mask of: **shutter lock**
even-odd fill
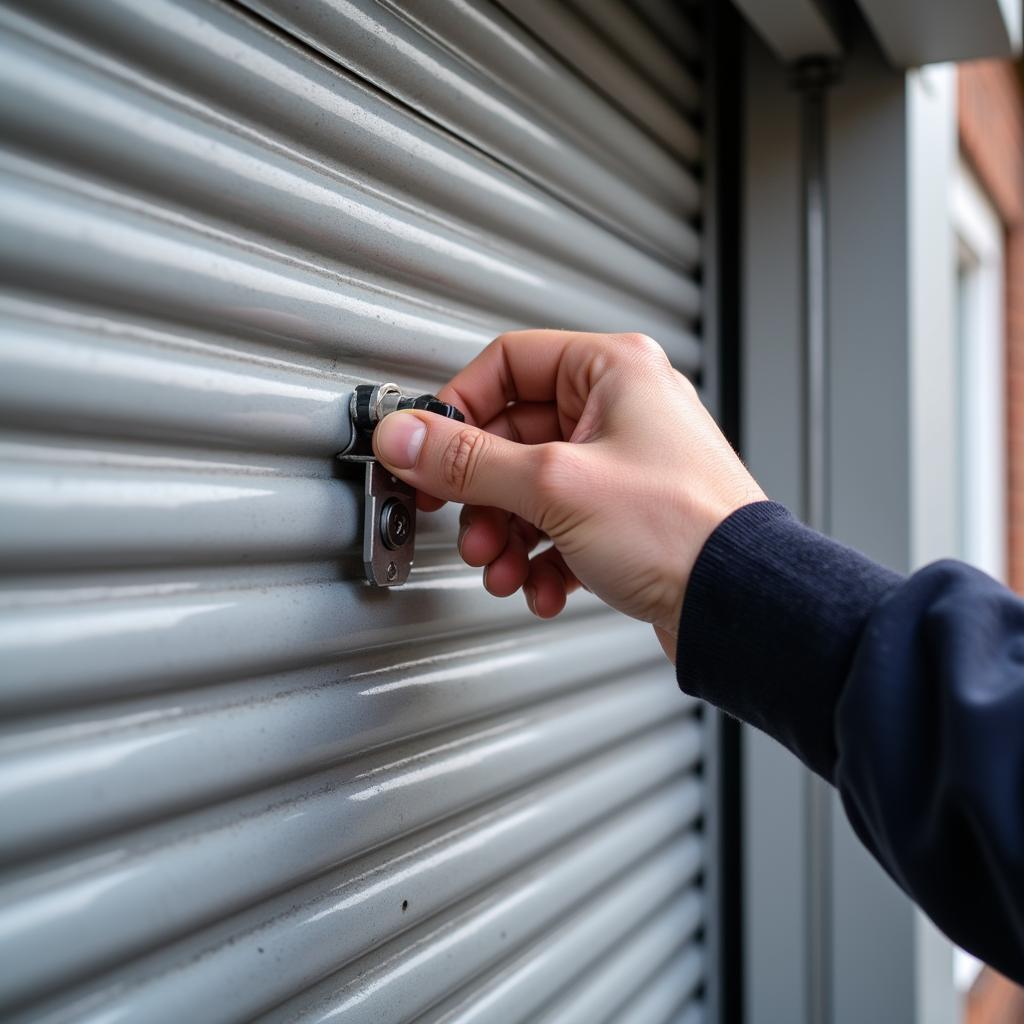
[[[376,385],[358,385],[349,399],[349,413],[352,425],[350,445],[337,456],[345,462],[361,462],[365,464],[365,494],[363,540],[363,559],[367,580],[378,587],[403,584],[407,579],[413,562],[416,518],[415,489],[394,476],[374,458],[371,440],[373,430],[383,417],[398,410],[420,409],[463,422],[465,417],[460,410],[428,394],[407,398],[393,382]]]

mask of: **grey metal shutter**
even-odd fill
[[[499,331],[519,324],[650,332],[688,373],[699,368],[699,33],[670,2],[487,0],[255,0],[245,6],[205,0],[24,1],[0,9],[0,514],[0,1015],[6,1020],[152,1022],[269,1021],[699,1021],[706,991],[706,727],[698,708],[680,695],[648,628],[608,613],[583,594],[558,622],[538,625],[518,600],[492,600],[453,556],[454,511],[423,519],[412,582],[382,593],[360,581],[360,487],[333,458],[344,429],[343,397],[356,382],[389,379],[434,388]]]

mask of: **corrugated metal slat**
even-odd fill
[[[595,901],[590,901],[566,922],[558,926],[497,971],[473,982],[470,986],[419,1019],[425,1024],[450,1024],[500,1020],[509,1024],[536,1020],[537,1011],[579,971],[621,941],[637,923],[657,913],[669,901],[676,912],[671,919],[674,941],[689,938],[700,924],[702,915],[701,899],[691,886],[693,878],[680,875],[679,866],[673,858],[631,871],[612,883]],[[686,891],[680,896],[677,891],[685,887]]]
[[[691,934],[695,893],[688,891],[676,897],[661,909],[648,915],[646,923],[631,934],[623,938],[609,954],[589,965],[585,974],[577,979],[539,1014],[533,1018],[533,1024],[605,1024],[616,1019],[616,1011],[622,1005],[624,994],[631,996],[644,986],[651,973],[651,964],[664,964],[666,949],[678,965],[692,943]]]
[[[703,950],[697,948],[686,949],[681,958],[671,957],[654,976],[647,979],[635,998],[617,1014],[615,1019],[622,1024],[658,1024],[679,1020],[687,1022],[700,1021],[703,1015],[700,1007],[689,1003],[701,983],[705,965]]]
[[[706,729],[699,707],[678,693],[648,627],[612,615],[585,593],[557,623],[538,624],[519,601],[492,600],[454,554],[457,508],[422,517],[411,582],[391,592],[370,589],[361,578],[362,476],[333,458],[349,439],[345,399],[355,383],[389,378],[433,389],[499,331],[525,324],[649,332],[686,373],[700,372],[702,154],[698,32],[678,11],[557,8],[574,36],[544,35],[512,0],[319,0],[298,6],[271,0],[104,0],[98,3],[0,2],[0,819],[0,1013],[5,1020],[117,1024],[281,1020],[533,1020],[609,1007],[647,1023],[700,1013],[706,923]],[[661,17],[682,29],[666,46],[649,26]]]
[[[457,644],[450,640],[416,646],[414,658],[395,662],[396,654],[371,651],[351,656],[341,663],[168,694],[12,721],[0,732],[0,756],[4,765],[0,795],[16,827],[0,836],[0,862],[26,856],[52,845],[73,843],[320,770],[370,749],[457,724],[456,712],[464,721],[569,692],[595,680],[592,666],[580,663],[576,633],[600,625],[588,644],[604,679],[644,670],[646,654],[637,649],[638,629],[631,623],[606,624],[591,617],[573,620],[566,628],[509,630],[499,639],[469,637]],[[260,759],[245,757],[258,743]],[[339,720],[348,724],[345,732],[337,730]]]
[[[198,1016],[207,1022],[243,1020],[305,990],[372,947],[413,926],[433,922],[436,914],[466,896],[496,883],[537,856],[562,845],[609,813],[643,799],[645,794],[677,777],[678,810],[692,818],[700,806],[700,789],[693,779],[678,779],[699,752],[679,745],[672,721],[606,753],[588,759],[497,802],[491,802],[398,840],[298,887],[208,927],[72,993],[42,1005],[39,1018],[49,1022],[80,1020],[174,1022]]]
[[[567,307],[588,311],[580,327],[650,321],[650,333],[663,335],[670,344],[679,327],[652,319],[649,307],[607,284],[596,289],[592,280],[568,270],[543,255],[521,253],[439,222],[424,223],[423,216],[378,199],[332,175],[238,137],[237,133],[140,94],[138,88],[75,64],[20,35],[12,35],[11,44],[0,56],[0,109],[11,143],[26,135],[61,139],[59,161],[83,167],[106,166],[127,189],[144,181],[146,194],[217,220],[251,224],[261,235],[289,241],[304,254],[314,254],[321,269],[343,274],[346,267],[375,279],[381,270],[408,283],[430,281],[432,294],[448,292],[452,302],[481,308],[512,322],[547,322]],[[342,264],[334,265],[334,239],[347,239]],[[687,304],[691,318],[697,313],[696,289]]]
[[[520,98],[473,66],[458,60],[449,51],[374,0],[312,0],[300,6],[269,0],[247,0],[247,5],[345,67],[351,69],[531,179],[546,185],[560,198],[622,232],[641,247],[654,247],[666,259],[674,258],[687,231],[685,216],[697,212],[697,189],[685,190],[686,174],[679,168],[680,208],[669,209],[628,185],[619,175],[594,158],[593,153],[570,145],[557,124],[546,124],[544,96],[524,111]]]
[[[664,97],[691,113],[699,112],[701,104],[700,87],[684,62],[680,61],[655,30],[624,0],[615,2],[591,4],[581,0],[568,0],[572,7],[582,17],[598,28],[613,47],[625,55],[636,69],[659,89]]]
[[[671,209],[693,209],[698,201],[697,177],[680,179],[679,162],[637,127],[634,121],[597,94],[564,63],[565,54],[557,54],[499,6],[487,0],[418,0],[409,4],[386,0],[396,13],[410,19],[477,71],[500,83],[511,96],[557,121],[558,131],[635,186],[645,188]],[[699,135],[691,125],[677,117],[674,122],[678,145],[691,165],[696,163],[700,152]]]
[[[684,12],[684,3],[666,3],[662,0],[630,0],[630,6],[648,22],[660,39],[671,46],[690,63],[700,62],[702,54],[702,42],[698,31]]]
[[[648,131],[679,158],[695,164],[699,157],[698,138],[682,111],[695,112],[699,105],[699,88],[683,67],[678,66],[676,87],[670,99],[654,88],[649,80],[629,63],[620,59],[604,35],[595,29],[595,23],[608,27],[613,23],[618,31],[627,30],[632,23],[632,13],[614,0],[606,0],[603,4],[567,5],[536,0],[501,0],[502,5],[519,19],[616,104],[627,110]],[[604,7],[604,14],[595,14],[597,7]]]
[[[44,8],[30,7],[34,20],[16,19],[18,30],[45,36],[46,43],[234,132],[363,187],[395,197],[408,208],[430,212],[443,222],[463,222],[492,239],[507,238],[531,250],[552,254],[561,263],[672,308],[680,275],[577,215],[545,191],[495,163],[349,75],[267,31],[232,7],[201,0],[152,0],[143,6],[128,0],[105,0],[105,6],[52,0]],[[699,251],[698,233],[685,223],[676,256],[686,266],[693,266]],[[679,192],[679,168],[665,158],[665,191],[671,197]],[[58,30],[49,32],[35,20],[44,17]],[[634,132],[630,153],[644,137]]]
[[[650,702],[642,716],[627,709],[626,685],[618,684],[609,700],[575,697],[557,719],[535,710],[441,736],[422,749],[388,751],[356,763],[174,821],[171,828],[158,825],[77,851],[72,862],[59,856],[19,881],[17,871],[7,884],[4,930],[19,936],[6,958],[11,975],[4,994],[11,1005],[120,962],[133,951],[142,952],[294,887],[388,840],[507,791],[511,779],[524,784],[665,718],[667,701]],[[676,731],[674,752],[656,751],[683,767],[699,754],[699,731],[688,740]],[[89,944],[61,945],[60,936],[66,928],[81,934],[93,920],[121,922],[117,929],[93,930]],[[370,941],[367,929],[354,928],[346,940],[334,940],[332,954],[343,961],[344,942],[358,949]],[[689,782],[690,800],[675,800],[678,810],[693,819],[700,796]],[[167,904],[162,894],[167,884],[182,888],[173,904]],[[445,780],[445,801],[423,799]],[[642,699],[652,694],[656,684],[638,682]],[[337,820],[347,823],[344,835],[334,834]],[[527,774],[515,770],[524,759],[531,765]],[[52,908],[68,908],[54,916]],[[474,772],[460,771],[470,763]]]
[[[673,872],[676,878],[688,876],[700,862],[699,841],[692,835],[680,842],[679,833],[690,821],[678,787],[669,786],[611,820],[605,827],[582,835],[524,871],[510,876],[465,906],[457,906],[438,922],[430,922],[372,953],[369,965],[357,962],[301,996],[297,1004],[285,1004],[262,1019],[269,1021],[373,1021],[383,1005],[393,1020],[406,1020],[424,1011],[458,984],[458,978],[470,976],[507,954],[507,950],[551,928],[563,916],[594,893],[602,891],[619,871],[633,871],[642,876],[653,860],[653,870]]]

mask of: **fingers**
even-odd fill
[[[508,597],[523,587],[530,610],[540,618],[552,618],[562,611],[569,595],[582,586],[556,548],[551,547],[530,559],[530,554],[542,537],[538,530],[517,516],[509,517],[497,510],[484,508],[466,508],[464,512],[459,545],[462,558],[472,566],[485,566],[484,584],[489,593],[499,597]]]
[[[395,412],[383,418],[373,433],[374,452],[381,463],[392,473],[418,490],[439,499],[500,508],[531,518],[530,511],[536,501],[537,447],[518,444],[475,427],[419,410]]]
[[[460,516],[460,529],[458,543],[459,554],[468,565],[475,567],[483,567],[497,559],[508,543],[510,522],[510,515],[502,510],[475,506],[464,506]]]
[[[541,537],[540,532],[520,518],[492,508],[465,506],[462,513],[459,546],[460,555],[468,565],[485,568],[484,577],[485,588],[492,594],[501,597],[510,596],[525,583],[529,568],[529,556]]]
[[[570,370],[583,368],[588,361],[614,345],[611,336],[552,330],[526,330],[506,333],[495,339],[445,386],[437,393],[440,399],[454,404],[464,411],[472,425],[484,424],[497,417],[511,401],[550,402],[555,400],[560,368],[564,359],[571,363]]]
[[[445,503],[442,499],[436,498],[421,491],[418,491],[416,497],[416,506],[419,511],[426,512],[434,512],[443,507]]]
[[[564,440],[557,407],[554,403],[528,402],[520,402],[509,406],[483,426],[486,431],[522,444],[538,444],[547,442]]]
[[[558,549],[552,546],[531,559],[524,591],[529,608],[537,616],[544,619],[551,618],[559,614],[565,606],[568,596],[580,587],[579,581],[567,566]]]
[[[565,332],[528,330],[502,334],[488,345],[437,394],[441,400],[454,403],[463,410],[474,424],[485,424],[499,414],[508,403],[516,400],[549,402],[554,399],[559,361],[569,335]]]
[[[572,420],[561,426],[557,408],[551,403],[521,403],[509,407],[482,427],[489,433],[523,444],[536,444],[563,439],[576,424]],[[417,494],[417,508],[424,512],[437,511],[446,503],[442,500],[419,490]]]
[[[510,523],[507,542],[503,551],[484,569],[484,585],[488,592],[498,597],[509,597],[523,586],[527,579],[530,565],[530,553],[537,544],[539,537],[537,530],[517,517],[513,517]]]
[[[568,438],[576,425],[577,411],[559,406],[556,400],[560,367],[569,366],[568,372],[589,380],[588,363],[605,351],[615,350],[615,339],[611,336],[551,330],[527,330],[505,333],[494,340],[437,394],[440,399],[454,404],[464,412],[470,425],[479,426],[498,436],[524,444],[536,444]],[[435,511],[444,505],[445,498],[421,489],[417,497],[417,507],[424,512]],[[585,399],[587,384],[583,380],[575,390],[581,399]]]

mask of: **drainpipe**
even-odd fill
[[[836,79],[836,61],[824,58],[807,58],[794,65],[793,83],[800,95],[801,139],[801,188],[802,422],[801,426],[802,516],[807,525],[826,534],[830,529],[829,423],[828,264],[827,178],[825,105],[828,88]],[[807,1020],[812,1024],[826,1024],[831,1018],[832,990],[831,822],[832,797],[830,784],[815,775],[809,775],[805,794],[808,862],[806,895],[807,921]]]

